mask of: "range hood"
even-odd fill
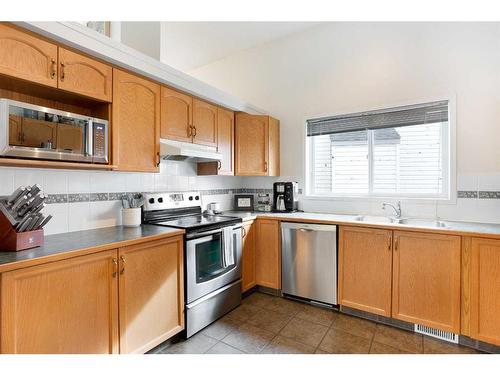
[[[198,162],[206,162],[222,160],[222,154],[218,153],[216,147],[200,145],[184,142],[182,142],[164,139],[160,139],[160,155],[165,160],[187,161]]]

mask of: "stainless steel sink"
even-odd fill
[[[422,219],[407,218],[403,219],[399,219],[399,224],[405,225],[428,227],[446,228],[448,226],[445,222],[438,220]]]
[[[409,218],[400,218],[400,219],[392,217],[380,216],[361,215],[354,218],[356,221],[373,223],[376,224],[378,223],[383,224],[398,224],[411,226],[422,227],[428,227],[445,228],[448,226],[445,222],[438,220],[427,219]]]
[[[396,224],[398,223],[400,219],[398,219],[390,217],[382,216],[377,216],[361,215],[356,217],[355,218],[356,221],[365,222],[375,223],[388,224]]]

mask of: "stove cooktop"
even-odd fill
[[[217,226],[225,226],[242,222],[242,219],[240,218],[228,216],[215,215],[192,215],[170,220],[155,222],[151,224],[158,225],[179,228],[187,230],[195,229],[199,229],[201,227],[208,227],[206,228]]]

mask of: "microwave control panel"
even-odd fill
[[[104,124],[94,123],[93,126],[93,157],[106,157],[106,127]]]

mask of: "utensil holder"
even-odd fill
[[[122,225],[126,227],[137,227],[141,225],[141,208],[139,207],[137,208],[129,208],[127,209],[123,208],[122,211]]]
[[[0,251],[19,251],[37,247],[43,245],[44,241],[44,230],[42,229],[31,231],[18,233],[11,224],[9,220],[0,211]]]

